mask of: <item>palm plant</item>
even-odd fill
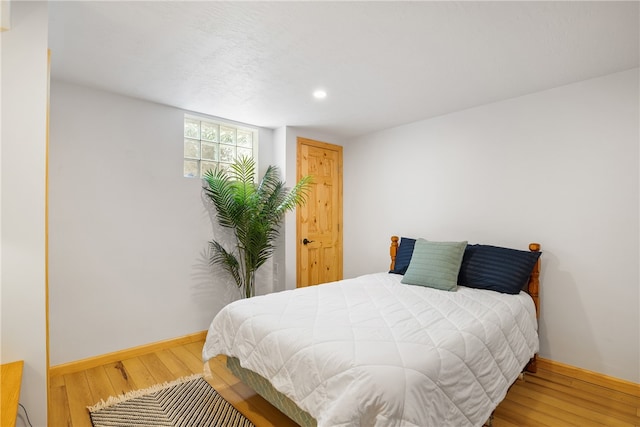
[[[255,160],[247,157],[238,158],[228,169],[217,168],[206,172],[203,177],[207,185],[204,189],[205,193],[215,206],[218,222],[223,227],[232,229],[235,236],[236,246],[228,251],[220,242],[214,240],[210,242],[210,260],[212,264],[218,264],[232,276],[237,286],[243,290],[243,295],[248,298],[255,294],[255,276],[257,269],[261,266],[273,255],[275,240],[279,234],[280,225],[284,217],[285,213],[306,202],[311,180],[310,176],[302,178],[292,189],[288,190],[280,179],[279,169],[275,166],[269,166],[260,182],[255,182]]]

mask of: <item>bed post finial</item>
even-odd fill
[[[390,255],[391,259],[390,270],[393,270],[395,265],[396,253],[397,255],[399,237],[397,236],[392,236],[391,238]]]

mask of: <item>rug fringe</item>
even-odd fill
[[[115,396],[111,396],[106,400],[102,400],[94,405],[90,406],[86,406],[89,412],[93,412],[107,408],[134,398],[157,392],[176,385],[191,381],[198,378],[202,378],[203,374],[193,374],[193,375],[182,377],[175,380],[166,382],[162,384],[158,384],[144,389],[137,390],[133,390],[123,394]]]

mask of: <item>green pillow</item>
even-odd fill
[[[413,254],[410,263],[401,283],[415,285],[425,286],[443,290],[452,291],[457,289],[457,280],[467,241],[459,242],[438,242],[428,241],[424,239],[418,239],[415,244]]]

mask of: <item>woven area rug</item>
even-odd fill
[[[224,399],[199,374],[147,389],[134,391],[118,397],[112,397],[88,408],[94,427],[146,427],[151,426],[188,427],[254,427],[254,425]]]

